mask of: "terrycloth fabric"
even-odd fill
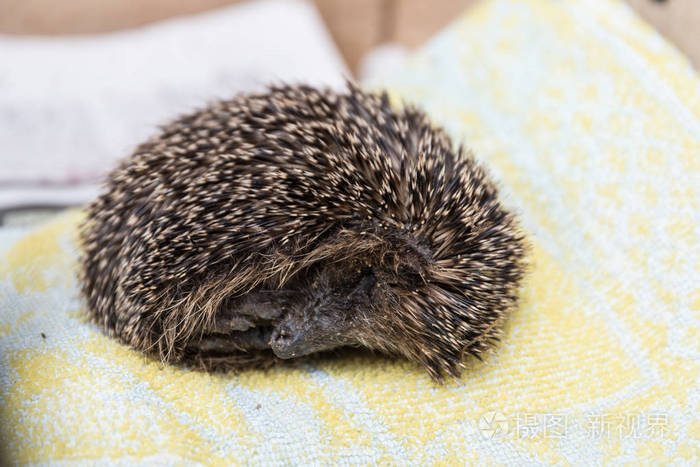
[[[303,367],[244,372],[239,375],[209,375],[161,365],[109,339],[83,320],[75,280],[75,226],[80,214],[71,214],[27,235],[3,234],[0,256],[0,389],[5,455],[14,462],[60,461],[142,463],[365,463],[372,462],[453,464],[471,460],[512,464],[644,461],[696,465],[700,462],[700,338],[700,82],[685,60],[619,2],[533,0],[483,3],[416,54],[400,74],[381,81],[401,97],[421,104],[460,141],[470,145],[501,182],[506,203],[518,210],[533,245],[531,268],[520,307],[509,322],[502,346],[482,363],[473,360],[463,378],[441,387],[431,382],[422,369],[406,362],[354,354],[346,358],[319,360]]]

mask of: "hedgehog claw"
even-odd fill
[[[243,351],[268,349],[270,336],[273,330],[268,327],[254,327],[242,332],[238,331],[225,335],[204,335],[198,342],[190,344],[188,348],[202,354],[209,354],[213,353],[220,354],[226,354],[235,353]]]
[[[237,316],[226,317],[225,318],[217,317],[214,328],[211,332],[223,334],[228,334],[232,331],[246,331],[255,327],[255,323],[245,318]]]

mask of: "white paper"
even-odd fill
[[[0,208],[30,203],[41,204],[41,195],[27,198],[25,188],[41,184],[49,194],[52,187],[64,191],[77,184],[94,184],[121,158],[128,155],[136,145],[155,132],[159,125],[217,98],[226,98],[244,90],[258,90],[272,82],[301,82],[339,87],[349,74],[314,6],[304,1],[269,1],[236,5],[198,15],[174,19],[132,30],[95,36],[45,37],[0,36]],[[91,190],[78,190],[70,199],[84,202],[83,191],[87,195]]]

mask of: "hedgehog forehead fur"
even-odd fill
[[[266,93],[237,96],[178,119],[142,145],[109,176],[104,193],[91,204],[81,232],[83,248],[81,267],[83,289],[91,317],[113,336],[138,349],[171,361],[195,362],[206,368],[264,366],[276,361],[345,345],[357,345],[404,357],[422,364],[434,379],[461,373],[464,354],[480,355],[498,335],[503,319],[515,304],[523,271],[524,241],[514,218],[499,202],[496,187],[467,150],[454,149],[448,136],[415,107],[392,108],[386,95],[365,92],[350,84],[343,93],[300,85],[271,87]]]

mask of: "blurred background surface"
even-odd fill
[[[382,43],[397,42],[408,47],[418,46],[468,7],[480,0],[313,0],[349,67],[356,72],[365,54]],[[89,34],[135,27],[170,17],[187,15],[241,2],[239,0],[104,0],[97,2],[90,0],[69,0],[58,2],[51,0],[1,0],[0,5],[0,33],[23,34]],[[624,0],[690,58],[697,69],[700,65],[700,0]]]

